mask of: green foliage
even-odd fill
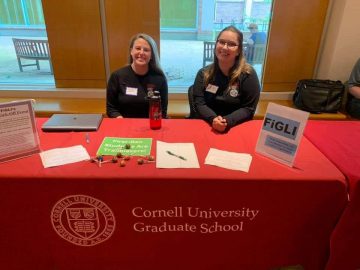
[[[160,0],[160,22],[161,28],[197,28],[196,18],[197,19],[197,0],[186,0],[178,1],[164,0]]]
[[[0,24],[17,25],[44,25],[44,20],[42,7],[41,0],[0,0]]]

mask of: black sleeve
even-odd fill
[[[109,118],[115,118],[122,115],[119,110],[120,106],[118,102],[118,97],[119,89],[118,76],[114,73],[110,76],[107,87],[106,100],[106,112]]]
[[[350,75],[348,82],[349,87],[358,86],[360,85],[360,57],[354,66]]]
[[[259,100],[260,94],[260,84],[255,70],[252,69],[250,74],[242,74],[240,80],[240,86],[242,105],[240,108],[223,117],[227,120],[227,129],[244,122],[252,119],[255,113],[257,105]]]
[[[161,98],[162,116],[163,118],[167,118],[168,99],[168,86],[167,81],[165,76],[163,79],[162,85],[160,91]]]
[[[197,112],[200,118],[204,119],[206,121],[210,124],[212,124],[213,119],[218,115],[210,108],[206,105],[206,103],[204,95],[205,88],[204,83],[204,79],[203,70],[205,69],[200,69],[197,74],[195,79],[193,88],[194,104]]]

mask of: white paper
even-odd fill
[[[166,143],[161,141],[157,141],[156,152],[156,167],[159,168],[200,168],[195,148],[193,143]]]
[[[46,151],[41,152],[40,155],[44,168],[52,167],[61,165],[68,164],[90,159],[90,157],[86,149],[81,145],[76,146],[64,148],[58,148]]]
[[[33,100],[25,100],[23,101],[15,101],[0,104],[0,161],[8,161],[40,152],[39,140],[36,125],[35,116],[33,108]]]
[[[253,157],[249,154],[243,153],[239,153],[224,151],[212,148],[210,148],[210,149],[207,156],[205,160],[205,164],[212,165],[228,169],[244,171],[244,172],[248,172],[251,164],[252,158]]]

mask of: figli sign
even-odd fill
[[[309,114],[310,113],[299,110],[279,105],[273,103],[269,103],[267,110],[259,136],[256,148],[256,152],[260,153],[266,156],[289,166],[292,166],[303,134],[303,131],[306,125]]]

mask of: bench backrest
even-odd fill
[[[47,40],[41,40],[21,39],[13,38],[13,41],[15,49],[17,56],[22,57],[31,57],[48,59],[50,58],[50,54],[48,42]]]
[[[250,54],[252,59],[248,62],[251,64],[262,64],[264,61],[266,50],[266,44],[257,44],[254,46],[250,46],[246,43],[244,43],[243,46],[243,52],[246,59],[249,60],[249,56]],[[204,41],[203,58],[203,66],[206,66],[207,62],[213,62],[214,60],[214,51],[216,43],[215,41]]]
[[[203,66],[206,66],[207,62],[213,62],[214,60],[214,54],[215,44],[217,44],[213,41],[204,41],[203,58]]]
[[[260,64],[264,62],[265,55],[266,51],[266,44],[256,44],[253,46],[248,48],[248,52],[251,52],[252,54],[252,59],[251,64]]]

